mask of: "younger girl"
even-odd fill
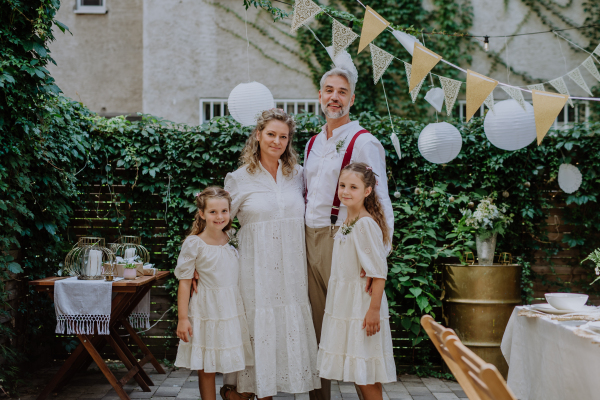
[[[181,339],[174,366],[198,370],[200,393],[203,400],[215,400],[215,372],[228,373],[243,370],[248,365],[253,365],[253,356],[245,314],[238,286],[238,277],[239,267],[237,250],[229,242],[229,238],[226,232],[232,227],[229,214],[231,199],[228,192],[218,187],[209,187],[196,196],[197,213],[190,233],[183,243],[175,271],[176,277],[180,280],[178,294],[178,315],[177,336]],[[190,298],[190,290],[194,271],[198,271],[200,277],[197,292]]]
[[[387,271],[386,252],[383,245],[391,242],[381,204],[374,190],[377,183],[376,176],[370,167],[363,163],[351,163],[342,170],[339,178],[338,193],[340,200],[347,208],[348,216],[335,238],[331,274],[328,285],[324,318],[317,364],[321,377],[326,379],[353,382],[359,386],[366,400],[382,400],[382,383],[397,381],[393,353],[387,301],[384,290]],[[361,278],[361,268],[365,271],[366,277],[373,278],[371,295],[365,291],[365,277]]]

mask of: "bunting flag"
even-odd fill
[[[358,36],[358,35],[349,28],[338,22],[337,20],[333,19],[332,32],[332,43],[334,51],[334,59],[342,51],[346,49]]]
[[[524,100],[522,92],[520,89],[513,87],[501,85],[501,88],[513,99],[522,107],[524,111],[527,111],[525,104],[525,100]],[[530,85],[533,86],[539,86],[537,85]]]
[[[595,64],[592,56],[589,56],[582,64],[582,66],[587,69],[587,70],[593,77],[599,81],[600,81],[600,73],[597,68]]]
[[[546,91],[545,90],[544,85],[542,82],[541,84],[537,84],[529,85],[526,87],[530,90]]]
[[[570,71],[567,75],[580,87],[587,93],[592,97],[592,93],[587,85],[584,80],[578,68],[573,69],[575,70]]]
[[[419,44],[415,42],[414,46],[412,62],[412,72],[409,84],[409,91],[411,92],[416,86],[421,84],[422,81],[431,70],[442,58],[442,57]]]
[[[600,42],[595,49],[593,53],[599,56],[600,56]]]
[[[389,26],[389,22],[382,17],[369,6],[367,6],[363,23],[359,45],[358,52],[359,53],[382,32]]]
[[[550,81],[548,82],[560,93],[566,95],[570,97],[570,94],[566,85],[563,78],[561,77],[560,77]],[[574,108],[574,106],[571,99],[569,97],[568,101],[570,106]]]
[[[390,54],[373,44],[369,43],[370,50],[372,58],[373,70],[373,76],[374,84],[376,84],[387,69],[392,61],[394,57]]]
[[[534,112],[538,145],[540,145],[561,110],[563,110],[569,96],[565,94],[558,94],[534,90],[532,92]]]
[[[393,146],[396,151],[398,155],[399,159],[402,159],[402,155],[400,145],[399,140],[395,132],[393,132],[391,136],[391,139]]]
[[[291,33],[296,32],[301,26],[305,24],[313,17],[323,11],[317,4],[310,0],[297,0],[294,5],[293,13],[293,17],[291,27]]]
[[[411,98],[413,103],[416,101],[418,94],[425,79],[424,77],[415,88],[410,92]],[[407,76],[407,80],[410,84],[412,73],[412,65],[408,63],[404,62],[406,74]]]
[[[466,122],[468,122],[497,85],[498,81],[477,73],[468,69],[467,71],[466,107]]]
[[[463,82],[445,77],[439,76],[439,78],[445,97],[446,111],[448,116],[452,115],[451,114],[460,89]]]
[[[495,114],[494,107],[494,103],[493,90],[484,101],[483,103]]]

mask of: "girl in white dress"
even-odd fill
[[[222,395],[225,400],[238,400],[251,397],[253,393],[261,400],[281,392],[294,393],[305,393],[321,386],[316,365],[318,351],[307,287],[307,270],[304,235],[304,184],[302,167],[297,164],[292,142],[295,126],[294,120],[281,109],[266,110],[259,116],[255,130],[250,136],[242,154],[242,167],[226,176],[224,188],[230,192],[232,199],[231,217],[237,215],[240,225],[238,234],[240,258],[240,289],[246,312],[255,356],[255,364],[234,376],[225,375]]]
[[[366,400],[382,400],[382,383],[397,381],[389,319],[388,305],[384,290],[387,273],[386,252],[383,245],[391,242],[381,204],[374,190],[377,183],[376,176],[370,167],[363,163],[352,163],[343,169],[339,177],[338,195],[342,203],[347,207],[348,216],[335,238],[333,252],[332,268],[327,292],[325,312],[318,355],[318,369],[322,378],[356,383],[360,388]],[[365,278],[360,276],[362,268],[366,272],[366,277],[373,278],[371,295],[365,291]]]
[[[248,327],[238,285],[239,263],[237,249],[229,243],[230,239],[226,233],[231,227],[230,211],[231,199],[226,191],[218,187],[209,187],[195,197],[198,208],[193,226],[189,235],[184,241],[175,270],[176,277],[180,280],[178,292],[178,315],[177,336],[181,339],[174,366],[198,370],[199,384],[202,399],[215,400],[215,372],[228,373],[242,370],[248,365],[253,365],[253,359]],[[196,293],[190,298],[190,289],[195,270],[199,273],[200,278]]]

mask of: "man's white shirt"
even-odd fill
[[[326,124],[317,136],[307,160],[308,142],[305,151],[304,174],[307,191],[307,204],[305,217],[306,225],[310,228],[323,228],[331,225],[330,216],[341,167],[345,152],[355,134],[363,129],[356,120],[333,130],[331,138],[327,139]],[[385,152],[380,142],[371,133],[362,133],[355,142],[354,148],[350,162],[363,162],[370,166],[377,175],[378,184],[375,190],[381,202],[388,226],[390,230],[390,237],[393,237],[393,228],[394,224],[393,211],[388,189],[385,159]],[[336,226],[340,226],[345,220],[347,216],[347,211],[345,205],[341,204]],[[338,144],[343,142],[342,146],[337,151]]]

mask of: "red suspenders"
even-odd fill
[[[360,135],[364,133],[369,133],[364,129],[359,131],[354,135],[346,149],[342,163],[340,171],[349,164],[351,159],[355,142]],[[335,193],[332,206],[330,219],[332,226],[336,224],[338,218],[340,202],[338,195],[339,177],[338,179],[338,184],[336,184]],[[309,155],[315,140],[318,135],[314,135],[310,140],[308,145],[306,157],[304,163],[308,160]],[[307,196],[307,192],[308,188],[306,188],[305,195],[305,199]]]

